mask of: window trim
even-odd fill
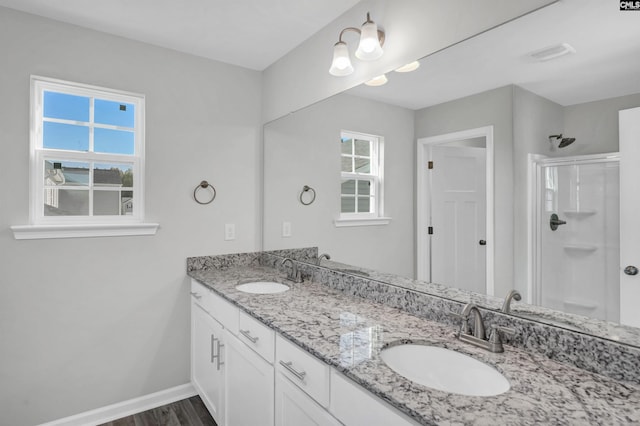
[[[340,182],[346,177],[363,180],[371,179],[376,185],[373,191],[374,197],[374,212],[360,213],[345,213],[339,212],[338,217],[334,221],[335,227],[365,226],[388,225],[392,218],[384,216],[384,138],[383,136],[345,130],[341,130],[340,134],[341,138],[347,137],[353,139],[365,139],[373,141],[372,157],[372,170],[376,173],[366,174],[360,174],[345,172],[340,172]],[[340,199],[342,193],[340,190]]]
[[[145,96],[141,94],[45,77],[32,75],[30,79],[30,106],[29,225],[11,226],[15,239],[63,238],[78,237],[135,235],[154,235],[159,225],[155,223],[145,223],[145,190],[144,186],[145,166]],[[135,105],[134,148],[134,155],[88,152],[48,149],[43,148],[43,101],[45,91],[49,91],[127,103]],[[44,195],[44,171],[41,165],[43,161],[51,156],[68,161],[98,163],[114,163],[131,164],[134,171],[133,191],[135,203],[133,215],[78,216],[54,217],[45,216],[43,211]],[[96,126],[91,116],[89,128],[101,128],[100,123]]]

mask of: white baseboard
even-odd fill
[[[178,386],[143,396],[96,409],[39,425],[42,426],[93,426],[111,421],[184,399],[191,397],[197,394],[195,389],[191,383]]]

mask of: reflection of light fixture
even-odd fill
[[[388,80],[385,74],[378,76],[364,83],[365,85],[370,86],[381,86],[387,83],[389,81]]]
[[[340,31],[339,40],[334,46],[333,61],[329,73],[335,76],[345,76],[351,74],[353,70],[346,43],[342,41],[343,34],[348,31],[357,32],[360,36],[360,41],[355,54],[358,59],[363,60],[375,60],[381,57],[383,53],[382,45],[384,44],[385,35],[383,31],[377,29],[377,25],[370,18],[369,13],[367,13],[367,19],[360,29],[352,27],[348,27]]]
[[[420,65],[419,61],[416,61],[409,63],[395,70],[397,72],[403,73],[407,72],[411,72],[417,69]]]

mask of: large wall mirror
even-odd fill
[[[359,86],[265,125],[264,133],[264,250],[314,246],[330,255],[335,267],[370,275],[374,271],[436,283],[439,287],[464,290],[457,295],[486,294],[487,307],[496,308],[495,301],[516,288],[524,297],[513,313],[537,317],[531,306],[542,306],[538,316],[573,322],[576,328],[592,319],[588,332],[639,345],[640,310],[622,310],[620,301],[631,295],[621,282],[620,233],[633,231],[620,220],[620,158],[626,154],[619,144],[618,111],[640,106],[640,14],[620,11],[617,2],[595,0],[561,1],[420,60],[420,68],[410,73],[388,72],[385,86]],[[379,189],[370,175],[378,165],[381,171]],[[358,221],[356,212],[371,213]]]

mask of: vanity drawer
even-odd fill
[[[234,305],[212,291],[208,298],[207,308],[212,316],[233,334],[237,334],[238,330],[239,313],[239,309]]]
[[[191,279],[191,297],[194,302],[199,305],[203,308],[208,311],[209,308],[207,306],[211,292],[209,289],[195,280]]]
[[[330,379],[330,367],[294,344],[279,335],[276,337],[276,365],[277,371],[284,375],[321,405],[325,407],[329,407],[330,395],[329,381]]]
[[[274,360],[274,345],[275,333],[274,331],[246,313],[241,311],[239,315],[239,320],[238,335],[241,341],[242,341],[261,356],[267,361],[272,364]]]

